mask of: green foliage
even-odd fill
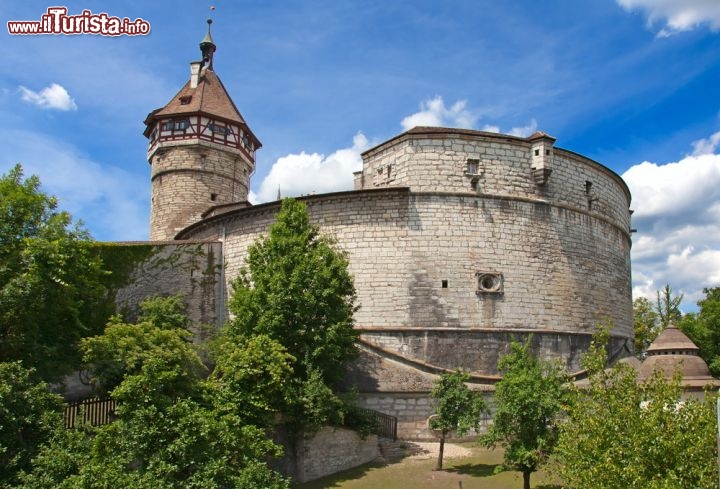
[[[557,441],[558,430],[557,419],[562,410],[565,396],[564,384],[567,379],[560,364],[541,360],[534,356],[531,347],[532,338],[530,336],[525,343],[513,341],[510,346],[510,352],[499,361],[498,368],[503,375],[502,380],[497,383],[494,398],[496,409],[492,424],[487,433],[481,437],[481,443],[487,447],[501,446],[505,449],[503,466],[499,467],[504,470],[514,470],[522,472],[528,489],[531,472],[535,472],[549,457]]]
[[[126,324],[117,316],[111,319],[102,335],[81,339],[81,348],[84,354],[83,359],[92,368],[95,383],[101,391],[108,392],[120,384],[123,379],[151,368],[177,373],[174,386],[167,385],[167,395],[172,396],[191,391],[197,378],[206,370],[191,343],[191,333],[185,328],[188,324],[184,303],[178,296],[148,298],[141,305],[142,312],[138,324]]]
[[[481,393],[470,390],[465,383],[470,379],[469,375],[459,370],[443,374],[436,382],[431,392],[431,397],[436,400],[435,409],[435,415],[431,421],[431,428],[441,432],[441,446],[436,469],[442,470],[443,449],[445,438],[448,433],[453,432],[460,436],[465,436],[471,429],[478,430],[481,413],[487,410]]]
[[[101,487],[156,488],[221,488],[226,487],[287,489],[288,481],[269,469],[264,460],[280,455],[281,448],[266,437],[266,430],[271,410],[290,371],[289,358],[280,345],[266,337],[253,338],[246,343],[222,350],[218,360],[219,369],[207,380],[203,379],[203,368],[183,326],[188,323],[180,312],[181,304],[176,298],[151,299],[142,305],[143,315],[138,324],[125,324],[116,320],[109,325],[104,335],[88,339],[82,343],[88,359],[108,386],[119,380],[111,395],[118,400],[115,422],[97,428],[58,435],[39,452],[32,471],[23,478],[27,487],[97,488]]]
[[[343,364],[357,355],[355,342],[359,336],[353,326],[355,291],[352,279],[347,270],[348,261],[329,238],[320,235],[317,226],[310,224],[306,205],[292,199],[285,199],[276,221],[269,229],[269,236],[251,245],[248,250],[247,267],[233,283],[233,292],[229,307],[235,318],[228,325],[228,333],[233,336],[248,336],[264,334],[280,342],[295,359],[293,364],[295,376],[307,380],[314,369],[319,370],[324,381],[330,385],[341,378]]]
[[[303,431],[310,432],[327,423],[337,424],[343,421],[345,409],[342,401],[335,395],[330,387],[342,378],[344,364],[357,356],[356,341],[359,335],[353,326],[355,291],[352,279],[347,270],[348,262],[344,254],[337,250],[333,241],[319,234],[318,227],[310,223],[306,205],[292,199],[285,199],[275,222],[270,228],[268,237],[259,240],[248,248],[247,266],[233,283],[233,292],[229,306],[234,317],[224,329],[220,343],[245,344],[249,339],[259,335],[267,336],[281,344],[287,352],[292,371],[286,384],[285,402],[281,409],[291,432],[296,435]]]
[[[40,445],[49,439],[55,431],[62,428],[62,399],[57,395],[50,393],[46,384],[34,382],[32,370],[24,368],[19,361],[9,363],[0,363],[0,487],[7,487],[15,485],[19,472],[28,469],[32,458]]]
[[[658,315],[653,305],[647,298],[639,297],[633,301],[633,318],[635,341],[634,340],[635,352],[638,357],[642,358],[649,345],[656,339],[661,330],[659,324]]]
[[[56,380],[79,364],[78,339],[96,332],[92,329],[95,307],[104,299],[105,289],[101,284],[104,274],[101,261],[93,251],[88,233],[78,225],[72,226],[70,214],[57,210],[57,200],[41,191],[39,179],[35,176],[23,179],[22,168],[18,165],[6,175],[0,177],[0,361],[22,360],[25,365],[35,369],[38,376],[46,380]]]
[[[583,362],[589,373],[589,387],[574,388],[555,452],[558,474],[569,487],[607,489],[630,487],[655,489],[689,487],[700,489],[717,488],[717,462],[714,396],[707,395],[704,401],[683,400],[678,376],[668,383],[658,372],[643,384],[638,384],[636,371],[624,363],[605,371],[606,347],[609,333],[605,331],[596,337]]]
[[[657,291],[657,304],[656,311],[657,313],[661,331],[668,327],[670,323],[676,324],[677,325],[681,318],[682,314],[679,308],[684,296],[683,294],[678,296],[673,294],[671,286],[667,283],[662,290]]]
[[[720,377],[720,287],[702,289],[706,297],[698,302],[699,312],[695,314],[686,314],[677,326],[700,348],[699,354],[707,363],[713,376]]]
[[[291,363],[293,359],[281,344],[265,335],[259,335],[245,339],[240,343],[225,342],[219,347],[215,368],[209,380],[214,393],[215,405],[224,412],[234,413],[250,424],[265,427],[269,427],[280,408],[288,403],[286,396],[292,373]]]

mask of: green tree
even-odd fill
[[[274,417],[287,402],[288,385],[292,376],[292,358],[281,344],[265,335],[258,335],[246,339],[241,343],[226,342],[218,349],[215,368],[209,379],[213,392],[214,403],[216,408],[224,412],[238,414],[246,423],[270,428]]]
[[[442,471],[445,439],[450,432],[454,432],[460,436],[465,436],[471,429],[478,430],[481,413],[487,410],[481,393],[470,390],[465,383],[470,379],[469,375],[459,370],[455,371],[443,374],[436,382],[431,392],[431,396],[436,402],[434,410],[435,414],[430,423],[431,429],[440,431],[440,443],[438,459],[435,470]]]
[[[589,374],[589,385],[572,389],[572,394],[555,452],[558,474],[569,487],[607,489],[630,487],[654,489],[669,488],[686,488],[708,489],[717,487],[717,456],[714,396],[707,395],[704,401],[683,400],[678,375],[670,383],[658,372],[645,383],[638,384],[636,371],[626,364],[618,364],[610,369],[605,369],[608,333],[604,332],[596,338],[582,361]]]
[[[317,226],[311,224],[306,206],[294,199],[285,199],[268,236],[259,240],[249,247],[245,266],[234,283],[229,308],[234,317],[223,331],[221,341],[242,343],[257,335],[265,335],[281,344],[292,358],[293,375],[288,383],[287,405],[282,409],[289,426],[293,431],[309,430],[342,417],[341,401],[333,394],[331,387],[342,378],[344,364],[357,356],[356,341],[359,335],[352,325],[356,296],[352,278],[348,272],[348,260],[329,237],[320,235]]]
[[[356,296],[352,278],[348,272],[348,260],[329,237],[319,235],[318,226],[310,224],[306,205],[293,199],[284,199],[276,222],[269,228],[269,235],[248,247],[247,266],[233,283],[233,292],[229,307],[234,316],[228,328],[231,333],[241,336],[265,334],[281,343],[294,358],[295,374],[307,380],[312,369],[319,369],[325,382],[331,383],[341,379],[343,364],[357,355],[355,342],[359,336],[353,326],[354,303]]]
[[[557,419],[563,408],[565,374],[559,363],[539,360],[532,352],[530,336],[525,343],[513,341],[510,346],[510,353],[502,357],[498,365],[503,379],[496,384],[494,400],[496,408],[492,424],[486,434],[481,437],[481,443],[488,447],[501,446],[505,449],[502,470],[515,470],[523,473],[523,489],[529,489],[531,476],[549,457],[557,441],[558,430]]]
[[[683,293],[679,295],[674,295],[670,285],[666,284],[662,290],[657,291],[657,306],[656,310],[660,325],[660,331],[664,330],[671,323],[678,324],[682,316],[682,314],[679,307],[684,297]]]
[[[219,353],[217,370],[206,380],[199,358],[183,327],[188,323],[178,311],[181,305],[176,298],[155,298],[143,304],[143,312],[137,324],[125,324],[116,319],[107,328],[103,335],[82,341],[86,357],[99,372],[107,387],[115,385],[110,395],[118,401],[115,421],[95,429],[82,428],[70,434],[60,433],[39,452],[31,472],[23,477],[27,487],[93,488],[98,487],[161,488],[201,488],[225,487],[286,489],[289,482],[269,468],[265,460],[279,455],[282,449],[266,437],[277,396],[284,392],[284,384],[290,372],[290,358],[278,343],[266,337],[255,337],[242,344],[225,346]]]
[[[168,393],[170,397],[193,390],[197,381],[206,370],[191,342],[192,334],[186,328],[189,324],[185,311],[185,305],[178,296],[171,297],[155,297],[144,300],[140,305],[141,313],[137,323],[131,324],[123,322],[121,316],[115,316],[110,319],[103,334],[82,339],[81,346],[85,363],[89,365],[93,373],[96,385],[101,392],[110,392],[128,376],[139,373],[150,362],[161,365],[166,369],[183,374],[176,378],[177,382]]]
[[[18,481],[17,477],[20,472],[29,468],[31,460],[41,445],[51,438],[54,432],[62,428],[62,400],[60,396],[50,393],[45,383],[35,381],[32,370],[24,368],[20,362],[2,362],[0,366],[0,487],[14,487]]]
[[[649,346],[656,338],[660,331],[658,315],[652,303],[646,297],[639,297],[633,301],[633,317],[635,341],[635,353],[641,359]]]
[[[23,179],[22,167],[18,165],[0,178],[0,361],[22,360],[25,366],[34,368],[39,377],[46,380],[56,380],[79,365],[78,339],[93,333],[94,308],[103,298],[106,289],[100,284],[104,274],[101,261],[93,251],[89,234],[78,225],[72,226],[69,213],[57,210],[57,200],[40,191],[40,180],[34,176]]]
[[[702,289],[706,296],[698,302],[699,312],[684,315],[678,326],[700,349],[699,354],[707,363],[713,376],[720,377],[720,287]]]

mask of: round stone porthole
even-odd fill
[[[479,272],[476,274],[477,278],[477,293],[501,293],[503,290],[503,279],[502,274],[491,272]]]

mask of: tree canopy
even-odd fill
[[[454,432],[459,436],[464,436],[471,430],[477,430],[480,422],[480,415],[487,410],[481,392],[472,391],[465,383],[470,379],[468,374],[460,370],[442,374],[436,382],[431,392],[431,396],[436,402],[434,411],[435,415],[431,418],[430,427],[440,432],[440,446],[438,458],[435,470],[442,470],[445,438],[450,432]]]
[[[20,362],[2,362],[0,366],[0,487],[15,486],[18,482],[18,475],[21,471],[29,469],[31,460],[41,445],[49,440],[62,423],[62,397],[49,392],[48,387],[44,382],[35,382],[32,370],[24,368]]]
[[[245,267],[233,284],[233,293],[228,307],[234,316],[228,327],[230,334],[242,336],[265,334],[281,343],[294,358],[293,364],[296,375],[307,379],[313,369],[318,370],[325,382],[336,382],[342,375],[344,363],[358,355],[355,342],[359,336],[353,326],[354,303],[356,296],[352,278],[347,270],[348,262],[344,254],[337,249],[329,237],[320,235],[318,227],[310,223],[307,209],[304,204],[293,199],[285,199],[275,222],[270,226],[269,234],[249,247]]]
[[[555,452],[559,475],[569,487],[590,487],[598,489],[614,489],[620,487],[632,487],[654,489],[682,487],[702,489],[716,488],[718,483],[715,408],[715,397],[707,394],[704,401],[683,398],[678,376],[669,383],[659,372],[644,383],[637,383],[637,372],[626,364],[618,364],[610,369],[605,370],[607,331],[596,338],[582,362],[589,372],[589,386],[574,388]]]
[[[102,284],[103,271],[101,261],[92,250],[90,236],[79,224],[73,225],[69,213],[57,210],[57,200],[41,191],[39,179],[34,175],[24,180],[22,168],[18,165],[0,178],[0,361],[22,360],[25,367],[33,368],[38,376],[47,380],[54,380],[76,368],[79,363],[78,339],[95,333],[92,328],[95,307],[103,298],[105,290]]]
[[[342,378],[345,363],[357,356],[358,333],[353,326],[356,294],[346,257],[329,237],[321,235],[317,226],[310,223],[308,211],[304,204],[293,199],[285,199],[267,237],[261,238],[249,247],[245,266],[233,284],[233,292],[228,306],[234,317],[224,329],[219,343],[244,343],[256,336],[266,336],[282,345],[289,357],[293,372],[286,382],[286,404],[281,408],[291,432],[311,431],[326,423],[337,424],[344,415],[342,401],[333,393],[334,384]]]
[[[514,470],[522,472],[525,489],[530,489],[530,476],[548,459],[557,441],[558,431],[557,419],[564,407],[565,393],[564,383],[567,379],[561,365],[556,362],[543,361],[534,355],[531,348],[532,336],[523,343],[512,341],[509,353],[501,358],[498,367],[503,377],[495,386],[494,404],[496,409],[493,418],[493,422],[486,434],[481,437],[481,443],[489,448],[499,444],[504,448],[504,462],[500,468],[504,470]]]
[[[649,345],[656,339],[660,331],[660,327],[658,319],[658,315],[652,303],[646,297],[639,297],[633,301],[633,319],[635,340],[634,340],[636,357],[642,358]]]
[[[114,422],[94,429],[87,427],[71,430],[61,430],[39,450],[31,471],[21,476],[28,487],[93,488],[97,487],[162,488],[218,488],[222,487],[288,489],[288,481],[267,466],[266,460],[281,454],[281,448],[266,437],[276,396],[283,391],[285,378],[290,371],[289,357],[278,343],[266,337],[258,337],[232,348],[227,344],[215,371],[207,380],[193,344],[187,340],[186,322],[176,298],[151,299],[143,304],[143,315],[137,324],[128,324],[116,317],[108,326],[104,334],[85,340],[82,345],[88,361],[102,372],[101,379],[111,380],[105,387],[113,386],[111,394],[118,402]]]
[[[700,348],[699,354],[707,363],[713,376],[720,377],[720,287],[702,289],[706,296],[697,303],[699,309],[697,313],[686,314],[677,326]]]

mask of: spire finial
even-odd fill
[[[216,49],[216,46],[212,38],[211,33],[211,26],[213,22],[212,18],[208,18],[207,21],[208,27],[208,31],[203,39],[200,44],[201,54],[202,52],[203,63],[208,69],[212,70],[213,66],[212,62],[213,60],[213,55]],[[214,12],[215,7],[211,5],[210,10]]]

